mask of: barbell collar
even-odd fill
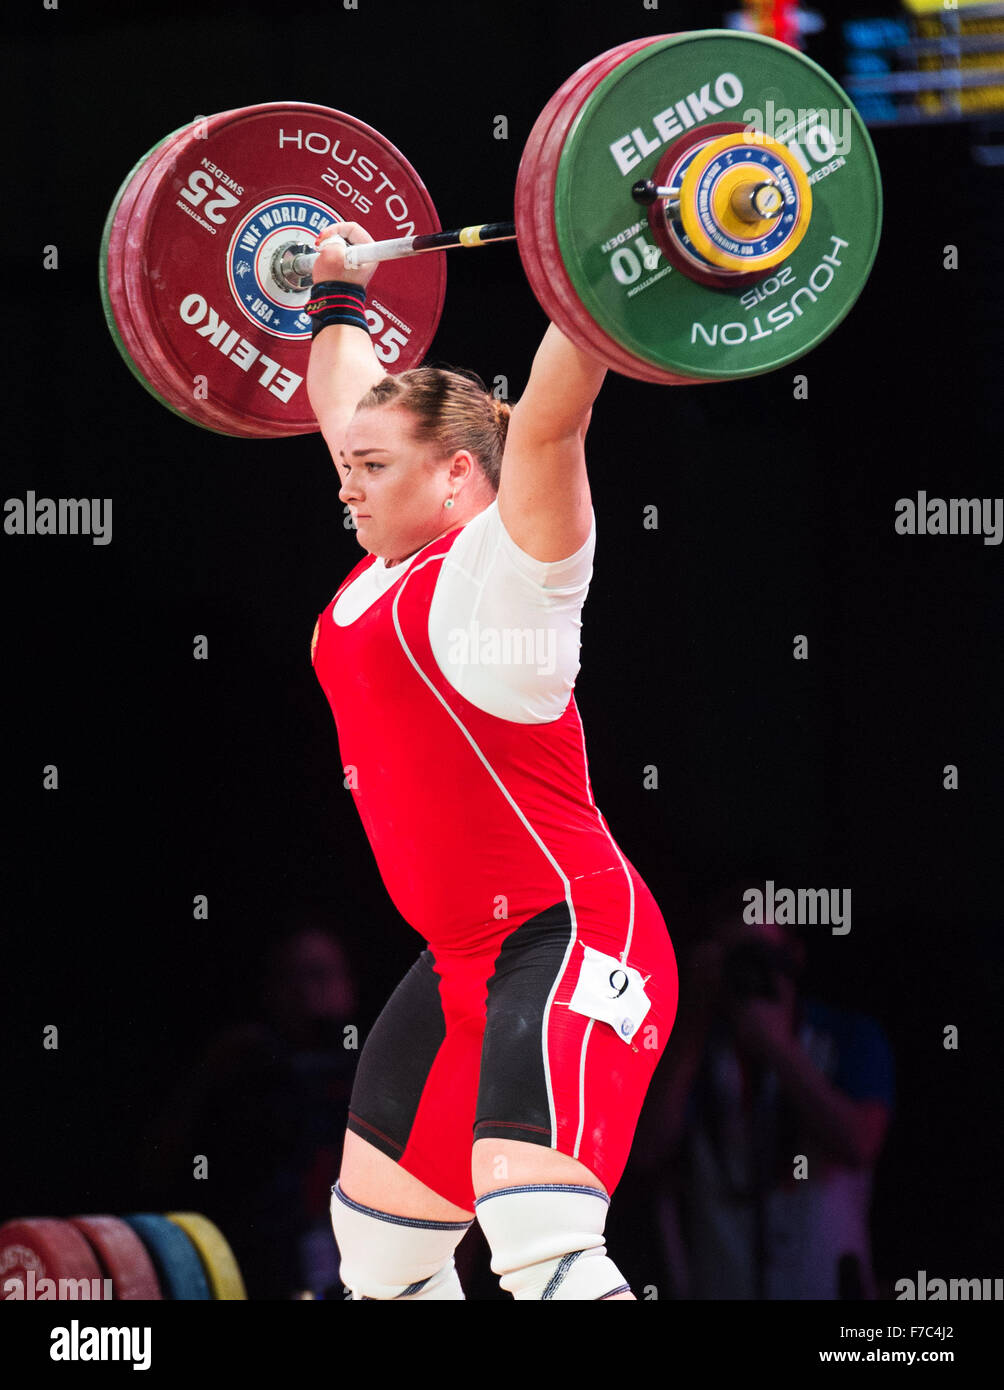
[[[637,181],[631,189],[633,200],[645,206],[649,206],[660,200],[664,200],[666,215],[672,218],[678,214],[680,204],[680,188],[671,188],[657,185],[652,179]]]

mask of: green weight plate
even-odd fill
[[[731,31],[708,30],[662,38],[619,64],[586,99],[562,147],[555,184],[554,215],[558,246],[571,283],[586,309],[604,332],[645,363],[698,380],[740,379],[771,371],[806,354],[840,324],[861,292],[875,258],[881,227],[882,197],[877,161],[866,128],[844,91],[820,67],[792,48],[768,38]],[[712,290],[665,263],[653,268],[617,238],[638,213],[630,191],[635,181],[651,177],[665,147],[685,130],[723,121],[740,121],[782,140],[806,167],[813,193],[813,215],[806,235],[791,257],[758,285]]]
[[[649,44],[648,38],[625,43],[598,56],[575,72],[553,96],[534,125],[523,153],[516,181],[515,210],[519,251],[532,288],[545,312],[571,342],[613,370],[642,379],[665,383],[668,376],[635,359],[605,334],[583,308],[568,280],[555,243],[553,222],[554,180],[560,148],[577,112],[588,93],[621,59]]]

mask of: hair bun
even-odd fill
[[[504,448],[510,420],[511,409],[508,402],[497,397],[492,397],[493,411],[493,416],[496,432],[500,445]]]

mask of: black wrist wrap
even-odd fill
[[[303,310],[312,318],[312,338],[316,336],[326,325],[345,324],[358,327],[369,333],[369,327],[364,314],[366,291],[363,286],[346,282],[324,282],[312,286],[311,297]]]

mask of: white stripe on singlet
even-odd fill
[[[596,812],[599,824],[609,840],[617,856],[625,875],[629,892],[629,913],[627,937],[621,953],[621,963],[625,965],[633,936],[635,900],[633,881],[618,847],[605,824],[593,797],[587,770],[588,766],[584,737],[584,729],[580,718],[580,732],[582,747],[585,783],[590,802]],[[578,1159],[585,1122],[585,1081],[586,1051],[592,1028],[593,1019],[589,1024],[584,1035],[580,1054],[579,1097],[579,1123],[572,1155]]]

